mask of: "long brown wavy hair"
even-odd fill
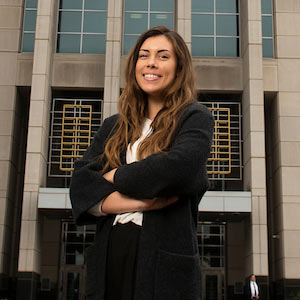
[[[162,96],[164,100],[163,107],[156,116],[152,123],[152,134],[145,138],[138,147],[137,155],[138,159],[142,159],[153,153],[161,153],[167,151],[170,144],[181,114],[184,109],[195,97],[195,82],[191,56],[189,50],[181,36],[176,32],[171,30],[164,26],[158,26],[150,29],[143,33],[138,39],[135,45],[129,54],[127,59],[126,76],[126,85],[118,101],[119,118],[107,143],[102,157],[107,159],[103,171],[104,173],[109,167],[114,168],[121,166],[121,152],[126,149],[129,143],[133,144],[141,135],[142,131],[142,125],[147,113],[147,95],[138,85],[135,75],[135,71],[140,49],[145,40],[151,37],[162,35],[166,37],[172,45],[176,56],[177,65],[175,78],[164,91]]]

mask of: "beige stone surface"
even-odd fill
[[[298,167],[282,167],[280,168],[282,175],[282,194],[285,195],[295,196],[300,195],[300,186],[299,182],[300,174],[300,168]]]
[[[31,100],[30,105],[30,112],[29,126],[43,126],[43,122],[44,112],[43,114],[46,105],[44,101],[35,100]]]
[[[9,187],[7,185],[8,183],[8,177],[9,173],[10,163],[9,161],[0,161],[0,190],[5,190]]]
[[[49,69],[48,62],[48,58],[50,49],[49,48],[49,44],[48,40],[36,40],[35,43],[34,63],[33,64],[33,74],[37,75],[42,74],[48,74],[48,67]]]
[[[0,225],[4,225],[5,223],[6,208],[7,204],[7,198],[4,198],[0,197]],[[0,245],[2,245],[1,240],[0,241]],[[0,247],[0,251],[1,253],[1,249]]]
[[[251,1],[247,1],[248,10],[247,14],[248,18],[248,20],[253,21],[257,20],[260,21],[261,19],[261,1],[259,0],[255,0]]]
[[[245,111],[243,107],[243,126],[244,126],[249,130],[257,132],[264,132],[264,106],[262,105],[250,105]],[[247,132],[244,128],[244,135],[248,133]]]
[[[44,100],[46,95],[46,91],[47,87],[46,88],[47,82],[45,76],[46,75],[33,75],[32,78],[31,98],[31,100],[37,100],[42,101]]]
[[[300,142],[300,130],[292,130],[300,128],[300,118],[298,117],[280,117],[280,137],[281,141],[284,141],[289,142],[287,141],[294,142]]]
[[[291,166],[295,166],[300,167],[300,154],[299,156],[300,150],[300,141],[296,141],[294,142],[281,142],[279,146],[275,148],[278,149],[280,148],[280,161],[276,160],[278,164],[276,164],[277,167],[281,166],[286,167]]]
[[[276,13],[276,20],[277,26],[275,26],[274,31],[276,35],[286,35],[299,36],[300,34],[300,13]]]
[[[298,235],[300,235],[300,220],[299,216],[300,208],[300,204],[298,203],[285,203],[285,197],[283,197],[282,211],[283,215],[283,223],[284,229],[287,233],[289,230],[293,230],[298,232]],[[285,241],[287,247],[291,246],[292,244]],[[299,248],[300,246],[300,238],[299,240]],[[300,251],[299,253],[299,258],[300,256]],[[289,255],[287,254],[287,256],[291,256]],[[287,238],[286,234],[285,237]]]
[[[0,51],[9,52],[17,52],[19,48],[20,31],[18,30],[0,30]]]
[[[243,87],[243,71],[242,61],[239,59],[217,59],[219,58],[211,59],[193,58],[193,63],[196,74],[196,88],[202,91],[208,90],[211,91],[223,90],[224,91],[242,91]]]
[[[276,46],[277,44],[277,51],[276,53],[278,58],[300,58],[300,36],[278,36]]]
[[[25,170],[26,168],[25,179],[25,185],[30,184],[38,184],[39,186],[40,180],[40,172],[42,172],[41,167],[41,165],[45,163],[45,162],[41,154],[37,153],[27,153],[26,158],[26,163]]]
[[[99,55],[95,56],[93,55],[91,60],[75,61],[77,60],[71,61],[67,58],[65,61],[61,60],[61,56],[59,60],[54,60],[52,75],[52,87],[74,87],[81,88],[79,87],[90,88],[104,88],[104,55]]]
[[[254,44],[249,46],[246,52],[246,54],[244,62],[244,67],[247,68],[243,71],[248,75],[249,79],[263,79],[262,66],[262,45],[258,44]],[[245,76],[244,81],[248,80]]]
[[[300,117],[300,93],[296,92],[292,93],[288,92],[280,92],[278,95],[278,112],[280,116],[293,116]]]
[[[12,136],[6,135],[8,136],[0,136],[0,160],[6,161],[4,160],[10,160],[11,158],[11,152],[12,140]]]
[[[111,42],[121,41],[122,31],[122,19],[120,18],[107,18],[107,27],[106,42],[110,41]]]
[[[1,86],[0,84],[0,110],[2,111],[6,110],[10,111],[14,110],[15,106],[16,99],[15,96],[16,90],[15,86]]]
[[[299,12],[300,14],[300,2],[297,0],[275,0],[274,3],[275,1],[276,12],[285,12],[292,13]]]
[[[284,258],[283,262],[284,264],[284,270],[285,272],[284,277],[287,278],[291,279],[298,278],[300,273],[300,257],[296,257],[298,258]]]
[[[48,40],[50,37],[51,30],[50,32],[50,30],[52,25],[51,18],[49,15],[38,15],[37,18],[37,25],[36,36],[35,34],[36,39],[43,39]],[[48,2],[47,0],[46,2]]]
[[[18,55],[17,65],[16,80],[16,85],[19,86],[31,86],[32,77],[33,61],[33,54],[31,53],[23,53]]]
[[[262,37],[261,20],[254,20],[248,22],[248,33],[247,40],[248,44],[256,44],[261,45],[262,43]]]
[[[23,198],[22,211],[22,219],[24,220],[33,221],[37,220],[37,215],[38,211],[37,206],[38,208],[38,193],[36,192],[24,192]]]
[[[244,156],[247,160],[250,157],[265,157],[265,153],[264,132],[258,132],[250,131],[244,140]]]
[[[13,133],[13,123],[14,111],[0,111],[0,135],[12,135]]]
[[[290,59],[278,59],[278,69],[279,89],[280,91],[295,92],[300,92],[300,60]],[[300,22],[299,24],[300,27]],[[300,17],[299,20],[300,21]]]
[[[38,15],[41,16],[48,16],[50,15],[52,11],[53,1],[49,0],[48,1],[40,0],[38,2]]]
[[[266,59],[264,60],[263,61],[263,90],[269,92],[277,92],[278,90],[278,73],[277,60],[270,59]]]
[[[21,25],[22,19],[21,17],[23,12],[22,8],[18,6],[2,6],[0,10],[0,28],[5,29],[19,29]]]
[[[252,174],[251,181],[251,187],[256,188],[265,188],[266,183],[265,180],[265,159],[263,158],[252,158],[251,161]]]
[[[38,240],[37,236],[38,234],[38,230],[37,226],[38,226],[37,220],[22,220],[21,230],[20,239],[20,249],[25,250],[38,250],[37,244]]]
[[[17,54],[13,53],[0,53],[0,62],[1,66],[0,71],[0,84],[5,86],[6,85],[15,85],[16,66],[16,62]]]
[[[40,272],[40,252],[32,249],[28,250],[20,249],[19,254],[19,260],[18,271],[20,272],[24,271],[25,272],[35,272],[39,274]]]
[[[266,196],[259,196],[259,224],[263,225],[267,225],[267,200]]]
[[[285,254],[285,258],[296,258],[300,259],[300,230],[285,230],[284,237],[285,237],[284,242]]]

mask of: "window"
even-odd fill
[[[262,13],[262,35],[263,53],[263,57],[266,58],[273,58],[274,54],[273,39],[273,25],[272,4],[272,0],[263,0],[261,1]]]
[[[107,0],[60,0],[59,13],[57,40],[57,52],[62,53],[85,53],[104,54],[106,46],[106,28],[107,6]]]
[[[22,52],[33,52],[34,50],[35,29],[36,27],[37,6],[37,0],[26,0],[25,6],[24,17],[23,31],[22,48]]]
[[[123,47],[123,53],[124,55],[128,54],[130,50],[136,41],[139,35],[148,29],[154,26],[164,25],[172,29],[174,28],[174,0],[163,0],[165,1],[157,0],[124,0],[124,14],[123,18],[124,22]]]
[[[192,56],[211,56],[234,57],[239,56],[239,11],[238,0],[208,0],[204,1],[196,0],[192,0]]]

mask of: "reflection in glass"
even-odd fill
[[[218,298],[218,280],[217,275],[206,275],[205,280],[206,280],[205,285],[206,296],[206,300],[217,300]]]
[[[60,8],[63,9],[82,9],[82,5],[83,1],[81,0],[60,0]]]
[[[273,35],[272,16],[262,16],[262,36],[265,37],[272,37]]]
[[[80,32],[81,30],[81,16],[82,16],[81,12],[74,12],[64,11],[59,13],[60,16],[59,17],[60,20],[59,25],[59,32]]]
[[[22,52],[33,52],[34,48],[34,44],[35,34],[33,33],[25,33],[24,32],[23,37]]]
[[[105,33],[106,31],[106,13],[102,12],[85,12],[84,15],[84,23],[83,30],[84,32],[97,33]]]
[[[84,5],[85,5],[84,9],[93,10],[106,10],[107,8],[107,1],[109,0],[85,0]]]
[[[151,0],[150,3],[150,10],[153,11],[160,11],[169,12],[173,12],[174,8],[174,0]]]
[[[25,13],[24,30],[25,31],[35,31],[36,23],[36,19],[37,11],[35,10],[26,10]]]
[[[58,34],[57,47],[57,52],[64,53],[79,53],[80,51],[80,35],[70,34]]]
[[[214,40],[213,38],[197,37],[192,37],[192,56],[213,56],[214,54]]]
[[[272,0],[262,0],[261,2],[262,14],[272,14]]]
[[[105,52],[106,42],[105,44],[106,36],[104,35],[83,35],[83,42],[82,49],[82,53],[89,53],[100,54],[104,54]]]
[[[148,9],[148,0],[124,0],[125,4],[125,10],[128,11],[147,11]]]
[[[219,56],[234,57],[239,56],[239,39],[237,38],[217,38],[216,41],[217,51],[216,55]]]
[[[238,17],[234,15],[217,15],[216,18],[216,32],[217,36],[237,36],[238,34],[237,30],[238,28],[237,23],[238,25]]]
[[[124,32],[127,34],[140,34],[147,30],[147,25],[148,21],[147,14],[145,13],[125,13],[125,28]]]
[[[216,12],[219,13],[238,13],[238,1],[236,0],[216,0]]]
[[[129,53],[132,47],[132,45],[134,45],[138,37],[138,35],[125,35],[123,39],[123,54],[125,55]]]
[[[68,272],[67,275],[67,286],[66,290],[67,294],[66,299],[69,300],[79,300],[79,290],[80,274],[76,272]]]
[[[209,15],[195,14],[192,18],[192,35],[213,35],[214,33],[214,17],[213,15]]]
[[[170,28],[173,28],[173,14],[172,14],[154,13],[156,14],[151,13],[150,20],[150,27],[158,26],[162,25],[166,26]]]
[[[26,8],[37,8],[37,0],[26,0]]]
[[[214,10],[214,0],[198,1],[200,0],[192,0],[192,12],[213,12]]]
[[[262,40],[263,48],[263,57],[266,58],[273,58],[274,56],[273,43],[273,39],[264,39]]]

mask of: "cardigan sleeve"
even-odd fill
[[[196,105],[186,113],[184,113],[181,124],[173,143],[168,152],[160,154],[153,154],[144,159],[134,163],[120,166],[116,171],[114,177],[114,184],[116,188],[120,193],[139,199],[150,199],[154,197],[189,194],[191,195],[198,192],[201,185],[199,178],[207,182],[206,173],[206,163],[210,152],[214,123],[213,117],[208,109],[202,105]]]
[[[103,199],[116,190],[113,184],[104,179],[100,172],[103,166],[100,162],[99,156],[103,153],[106,140],[110,133],[116,120],[116,114],[104,121],[103,125],[99,129],[91,145],[84,154],[83,157],[75,162],[75,166],[72,177],[70,188],[70,196],[74,218],[77,224],[81,225],[82,224],[95,223],[99,218],[88,213],[88,210]],[[100,217],[105,219],[105,216]]]

